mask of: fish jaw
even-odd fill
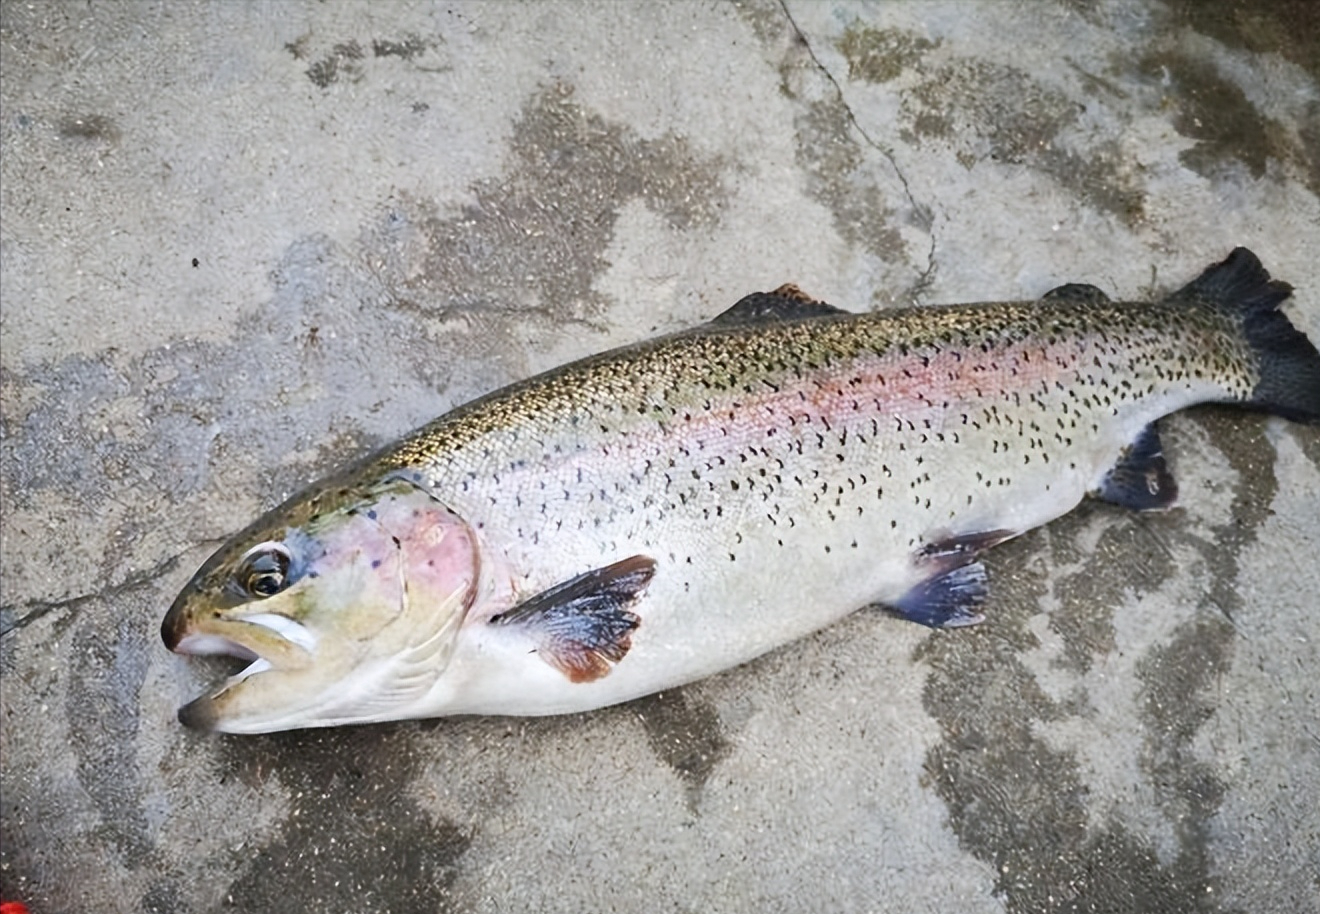
[[[193,728],[235,733],[252,733],[397,719],[428,691],[447,663],[455,636],[476,594],[480,567],[474,532],[454,514],[418,488],[397,480],[376,487],[348,503],[311,513],[288,509],[298,524],[266,523],[259,534],[244,532],[207,562],[176,600],[161,627],[165,646],[180,654],[224,654],[252,661],[246,668],[179,710],[179,721]],[[245,590],[255,563],[260,573],[271,554],[287,572],[278,592],[265,597]]]

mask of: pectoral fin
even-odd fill
[[[622,660],[630,648],[632,633],[640,624],[642,618],[628,609],[641,595],[655,573],[655,562],[648,557],[639,555],[584,573],[535,595],[507,611],[492,617],[488,625],[520,627],[531,639],[541,657],[575,683],[591,682],[608,675],[612,665]]]
[[[1124,452],[1114,467],[1105,476],[1092,496],[1101,500],[1137,510],[1156,510],[1170,507],[1177,498],[1177,485],[1165,461],[1157,428],[1153,424],[1144,428],[1133,443]]]

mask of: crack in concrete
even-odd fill
[[[96,599],[113,598],[134,590],[173,570],[186,552],[192,550],[187,550],[169,557],[151,568],[129,576],[119,582],[96,591],[54,601],[28,601],[20,606],[12,604],[0,606],[0,638],[6,637],[15,631],[20,630],[52,612],[75,609]]]
[[[914,212],[918,226],[930,234],[930,244],[927,257],[927,265],[908,292],[915,303],[932,286],[937,268],[935,257],[937,243],[933,228],[933,213],[930,207],[918,202],[903,171],[900,167],[892,150],[874,139],[860,123],[847,99],[839,82],[817,55],[810,41],[788,8],[787,0],[780,0],[780,6],[790,26],[816,67],[824,76],[833,88],[850,124],[855,128],[866,144],[883,156],[895,173]]]

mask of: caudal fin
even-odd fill
[[[1203,303],[1229,314],[1240,324],[1243,334],[1255,353],[1259,380],[1246,406],[1276,414],[1295,421],[1320,422],[1320,353],[1307,337],[1293,325],[1278,306],[1293,292],[1289,284],[1271,278],[1255,254],[1239,246],[1224,261],[1208,268],[1195,280],[1173,295],[1172,299]]]

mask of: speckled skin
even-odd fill
[[[589,709],[660,690],[731,667],[872,603],[893,603],[935,572],[922,556],[928,544],[991,531],[1013,536],[1068,512],[1098,484],[1144,427],[1162,416],[1199,402],[1249,402],[1260,380],[1259,358],[1232,312],[1182,294],[1159,304],[1050,299],[796,319],[723,322],[588,358],[481,398],[433,422],[357,466],[289,501],[208,561],[170,614],[181,628],[215,597],[234,560],[247,546],[369,498],[372,485],[401,475],[429,493],[473,531],[481,559],[481,594],[471,601],[447,664],[425,696],[369,719],[464,713],[543,714]],[[655,577],[632,609],[642,618],[626,657],[595,682],[573,682],[539,657],[525,631],[488,624],[491,617],[575,575],[637,555],[655,560]]]
[[[565,687],[561,676],[542,676],[523,702],[508,702],[507,673],[485,663],[494,646],[474,643],[474,671],[445,695],[443,707],[457,711],[535,713],[571,710],[626,699],[725,669],[829,623],[865,604],[893,602],[929,573],[916,558],[927,543],[997,528],[1019,533],[1060,516],[1081,501],[1147,423],[1196,402],[1248,399],[1255,383],[1251,352],[1220,313],[1178,305],[1041,303],[976,305],[702,330],[607,353],[493,394],[432,423],[381,456],[372,473],[405,468],[476,529],[485,549],[511,574],[516,594],[533,594],[571,575],[639,553],[656,559],[658,573],[637,610],[643,619],[629,656],[601,681]],[[466,631],[487,642],[479,609]]]

